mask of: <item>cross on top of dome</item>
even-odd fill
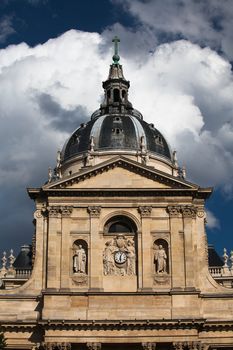
[[[113,43],[114,41],[114,53],[113,58],[112,56],[113,62],[114,64],[118,64],[120,59],[120,57],[118,51],[118,44],[120,41],[120,39],[116,36],[115,36],[112,41]]]

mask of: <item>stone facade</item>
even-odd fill
[[[205,201],[211,193],[212,188],[201,188],[178,176],[177,164],[156,154],[148,152],[149,161],[146,165],[136,153],[95,151],[92,139],[91,150],[95,162],[86,164],[80,155],[62,163],[59,158],[59,177],[54,179],[51,174],[48,183],[40,188],[31,188],[27,191],[36,204],[35,219],[36,230],[35,259],[32,275],[24,285],[8,290],[0,290],[0,323],[10,349],[134,349],[163,350],[167,349],[188,350],[233,348],[233,291],[216,283],[209,273],[205,227]]]

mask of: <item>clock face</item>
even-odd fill
[[[113,258],[115,258],[115,262],[119,264],[122,264],[126,262],[127,257],[125,252],[124,252],[119,251],[115,253],[115,257]]]

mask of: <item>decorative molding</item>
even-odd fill
[[[183,350],[185,345],[185,343],[179,342],[177,343],[173,343],[173,349],[176,350]]]
[[[156,348],[156,343],[152,342],[144,342],[140,345],[142,345],[143,350],[155,350]]]
[[[168,206],[167,208],[167,212],[168,212],[170,217],[179,217],[180,214],[182,214],[183,218],[196,218],[197,213],[198,209],[194,206],[192,205],[180,206],[176,205],[178,206]]]
[[[94,343],[90,343],[90,342],[86,344],[87,348],[90,350],[100,350],[101,348],[101,343],[96,343],[98,342]]]
[[[58,206],[50,206],[47,208],[49,217],[59,217],[60,215],[60,207]]]
[[[200,218],[204,218],[205,219],[206,218],[206,214],[204,208],[197,208],[197,216]]]
[[[100,216],[101,208],[100,206],[89,206],[87,209],[87,210],[91,217],[98,217]]]
[[[154,276],[154,284],[161,285],[169,285],[170,283],[170,275],[161,275],[161,276],[157,274],[155,275]]]
[[[204,344],[200,343],[202,342],[196,341],[198,342],[181,342],[173,343],[173,349],[176,350],[208,350],[209,346],[210,345]]]
[[[61,217],[66,217],[70,216],[73,210],[73,207],[69,206],[51,206],[47,207],[47,210],[49,217],[58,217],[63,216]]]
[[[74,209],[70,206],[64,206],[60,208],[61,212],[61,213],[63,217],[69,217],[71,214],[73,210]]]
[[[34,218],[37,219],[42,217],[42,211],[39,209],[37,209],[34,213]]]
[[[83,274],[85,273],[77,275],[76,275],[72,277],[72,279],[73,285],[82,286],[86,286],[88,283],[88,278],[87,274]]]
[[[71,343],[67,343],[63,342],[64,343],[55,342],[57,343],[43,343],[41,347],[40,345],[39,350],[42,347],[42,349],[47,350],[71,350]]]
[[[150,206],[140,206],[138,209],[138,210],[141,215],[141,217],[147,217],[151,216],[152,207]]]
[[[181,212],[184,218],[196,218],[197,210],[197,208],[193,206],[181,206]]]
[[[167,212],[168,212],[170,217],[178,217],[180,213],[180,206],[168,206],[167,208]]]
[[[179,179],[175,179],[171,176],[166,176],[150,169],[143,165],[139,165],[137,162],[131,161],[127,159],[118,159],[110,163],[108,162],[101,166],[97,165],[93,166],[91,170],[89,169],[82,172],[79,176],[67,179],[67,180],[60,181],[60,183],[55,184],[51,187],[55,189],[60,189],[65,188],[68,186],[72,186],[74,183],[78,183],[85,180],[95,176],[104,172],[106,172],[117,167],[123,168],[147,178],[169,185],[173,188],[192,189],[199,189],[195,186],[192,186]]]

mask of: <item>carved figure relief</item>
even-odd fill
[[[105,244],[105,248],[103,254],[103,267],[104,275],[123,275],[121,276],[130,275],[136,275],[136,256],[134,240],[131,238],[127,238],[123,235],[119,234],[114,239],[108,240]]]

